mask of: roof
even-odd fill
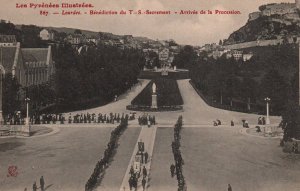
[[[45,62],[47,61],[48,49],[49,48],[22,48],[22,51],[24,62]]]
[[[0,43],[16,43],[16,39],[15,35],[0,35]]]
[[[1,64],[4,68],[6,72],[10,72],[14,63],[14,60],[17,47],[0,47],[0,62]]]

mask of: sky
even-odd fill
[[[32,24],[40,26],[67,27],[96,31],[109,32],[121,35],[129,34],[135,36],[142,36],[154,39],[165,40],[172,39],[180,44],[201,45],[208,43],[219,42],[220,39],[226,39],[234,31],[245,25],[248,19],[248,14],[257,10],[260,5],[271,3],[292,2],[295,0],[199,0],[1,0],[0,13],[0,19],[8,20],[15,24]],[[41,10],[47,10],[54,13],[55,9],[16,8],[16,3],[20,4],[40,3],[91,3],[95,7],[84,9],[79,9],[82,13],[90,10],[106,10],[119,11],[123,10],[127,11],[127,15],[75,15],[57,15],[51,14],[47,16],[43,16],[39,14]],[[235,15],[218,15],[214,14],[210,15],[178,15],[174,14],[170,15],[129,15],[127,10],[149,10],[153,11],[168,10],[172,11],[191,10],[236,10],[241,12],[241,14]],[[61,12],[62,8],[57,10]]]

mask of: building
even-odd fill
[[[49,80],[51,75],[55,72],[54,64],[52,59],[52,55],[51,46],[47,48],[21,48],[19,41],[14,44],[9,46],[0,46],[0,67],[4,74],[12,74],[12,77],[15,77],[21,86],[26,87],[33,85],[43,84]],[[4,42],[0,40],[0,44]],[[1,39],[6,39],[5,37]]]
[[[15,35],[0,35],[0,47],[3,47],[10,46],[10,47],[18,45],[17,44],[17,43]]]
[[[279,4],[269,4],[264,6],[262,13],[262,15],[269,16],[277,14],[277,15],[281,15],[293,13],[297,13],[295,12],[297,11],[296,4],[292,3],[281,3]]]
[[[28,86],[42,84],[50,80],[50,76],[55,72],[54,64],[52,59],[52,55],[51,46],[47,47],[49,48],[23,48],[22,51],[23,60],[25,67],[25,82],[26,86]]]
[[[225,49],[220,48],[216,50],[214,50],[211,54],[211,56],[215,59],[219,58],[226,53],[230,51],[231,50]]]
[[[42,30],[41,30],[39,35],[42,40],[54,40],[55,34],[53,33],[55,32],[50,30],[44,29]]]
[[[73,45],[78,45],[86,42],[86,38],[85,35],[81,34],[71,34],[67,36],[66,41]]]
[[[169,49],[165,48],[161,50],[158,55],[159,55],[159,60],[162,61],[167,61],[169,57]]]
[[[259,12],[254,12],[249,14],[249,21],[251,21],[255,20],[261,16],[261,12],[257,11]]]
[[[253,53],[251,52],[247,53],[244,53],[243,56],[243,60],[244,62],[249,60],[253,57]]]
[[[25,67],[23,61],[23,59],[21,53],[20,43],[16,43],[16,45],[14,46],[6,46],[0,47],[0,67],[4,75],[8,74],[12,74],[12,77],[15,77],[20,84],[20,85],[25,86],[26,86],[25,79]]]

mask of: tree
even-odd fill
[[[284,76],[281,76],[277,70],[270,70],[263,78],[261,82],[260,89],[261,95],[261,99],[263,99],[266,97],[272,98],[271,99],[270,109],[273,114],[281,114],[284,110],[285,104],[287,103],[288,89],[288,84],[283,77]]]
[[[82,34],[82,31],[78,29],[75,29],[74,32],[74,34]]]
[[[172,64],[173,66],[175,65],[179,68],[184,68],[188,69],[193,67],[196,63],[197,59],[197,55],[192,46],[188,45],[187,45],[178,53],[180,54],[176,55]]]
[[[3,114],[5,115],[12,114],[16,111],[21,109],[20,106],[20,102],[18,98],[20,87],[20,86],[15,78],[12,77],[12,74],[8,73],[10,74],[6,74],[3,79]]]
[[[291,138],[293,138],[300,139],[300,107],[294,103],[293,104],[289,104],[286,108],[285,112],[283,113],[282,118],[281,127],[282,127],[284,131],[284,135],[283,137],[284,141],[286,141]]]
[[[222,44],[223,46],[223,41],[221,39],[219,42],[220,47]]]

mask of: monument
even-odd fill
[[[157,105],[157,98],[156,89],[156,85],[157,84],[153,83],[152,88],[152,101],[151,108],[153,109],[157,109],[158,108]]]

